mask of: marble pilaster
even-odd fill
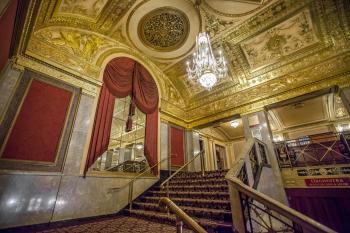
[[[251,114],[242,116],[245,137],[248,141],[248,139],[254,137],[259,139],[264,142],[267,146],[268,152],[268,161],[272,168],[264,167],[261,174],[258,187],[258,190],[283,203],[287,203],[286,197],[283,185],[281,174],[276,157],[273,143],[273,139],[271,130],[266,111],[262,111]]]
[[[1,92],[0,101],[0,122],[2,118],[2,117],[6,110],[6,108],[14,93],[16,88],[16,85],[21,75],[21,71],[14,69],[11,64],[8,64],[4,70],[1,74],[0,81],[0,94]]]

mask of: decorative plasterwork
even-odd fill
[[[58,14],[71,14],[76,16],[77,17],[85,16],[93,19],[97,17],[101,12],[108,0],[62,0],[58,6],[57,13]]]
[[[245,20],[230,24],[228,18],[207,10],[210,20],[204,16],[203,29],[209,24],[218,34],[212,40],[214,49],[222,47],[228,61],[231,75],[210,92],[193,89],[193,84],[185,82],[185,62],[191,50],[186,48],[187,54],[172,60],[157,58],[149,55],[132,43],[127,32],[127,21],[138,11],[142,19],[142,6],[154,1],[141,1],[134,5],[135,1],[109,0],[100,8],[93,21],[85,13],[64,14],[57,8],[62,1],[33,1],[41,4],[36,19],[34,11],[26,19],[35,21],[35,25],[26,23],[25,34],[22,40],[25,44],[20,61],[25,57],[25,67],[43,70],[42,66],[50,66],[50,70],[57,70],[52,75],[59,77],[58,73],[63,73],[98,88],[105,63],[114,56],[128,56],[136,59],[148,68],[157,81],[161,92],[161,113],[166,119],[181,122],[185,125],[191,127],[236,114],[244,114],[258,110],[269,104],[332,85],[349,86],[348,75],[350,64],[349,53],[350,47],[349,12],[344,0],[324,1],[308,0],[304,1],[284,0],[267,1],[256,11],[244,16]],[[265,63],[257,69],[252,70],[241,45],[280,26],[294,18],[297,18],[305,12],[310,12],[306,22],[313,25],[312,31],[319,41],[277,58],[273,64]],[[153,0],[159,2],[158,7],[166,6],[164,2],[175,5],[180,2],[176,0]],[[197,13],[191,7],[193,14],[189,17],[190,23],[195,20],[199,21]],[[180,1],[184,4],[193,7],[191,1]],[[224,26],[215,28],[215,21]],[[27,28],[34,29],[32,34]],[[190,33],[198,34],[192,31],[190,26]]]
[[[112,0],[114,1],[109,0],[104,4],[99,0],[78,1],[70,0],[65,1],[61,0],[48,0],[46,1],[42,1],[40,5],[40,10],[35,27],[37,28],[51,26],[71,26],[83,30],[88,30],[106,35],[111,33],[112,29],[116,24],[125,14],[130,7],[134,4],[136,0]],[[81,6],[83,12],[79,13],[79,10],[68,10],[69,13],[64,13],[67,11],[61,11],[62,3],[65,7],[68,4]],[[94,3],[96,3],[95,7],[98,12],[93,12],[89,9],[93,8]]]
[[[138,34],[144,44],[154,49],[171,51],[176,49],[180,47],[185,41],[189,33],[189,21],[186,15],[181,11],[177,9],[173,8],[165,7],[161,7],[163,8],[158,8],[150,12],[143,17],[139,23],[138,28]]]
[[[90,32],[86,32],[71,28],[54,27],[46,28],[44,30],[39,30],[34,33],[35,38],[56,47],[57,49],[81,58],[91,63],[95,59],[98,54],[98,52],[114,46],[115,42],[107,37],[103,37],[100,35],[94,34]]]
[[[334,110],[335,114],[334,114],[336,118],[340,118],[349,117],[349,114],[348,114],[346,109],[345,108],[341,99],[340,96],[334,96]]]
[[[254,69],[274,63],[283,57],[301,50],[318,42],[312,22],[310,13],[308,9],[306,9],[301,12],[276,26],[260,34],[241,43],[242,49],[250,65],[251,69]]]

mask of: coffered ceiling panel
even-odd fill
[[[231,122],[227,122],[220,124],[217,128],[217,130],[219,130],[224,133],[229,140],[231,140],[239,138],[244,137],[244,133],[242,120],[240,119],[235,120],[240,124],[235,128],[231,126]]]
[[[106,4],[108,0],[61,0],[58,5],[55,13],[58,15],[63,15],[65,14],[77,17],[85,17],[89,18],[94,19],[100,14],[103,8]]]
[[[276,26],[260,34],[241,43],[242,49],[249,63],[251,69],[254,69],[274,63],[283,57],[301,50],[318,42],[312,22],[310,13],[308,9],[306,9]]]
[[[263,1],[261,0],[250,0],[246,1],[242,0],[235,1],[235,0],[231,1],[223,0],[207,0],[203,2],[206,4],[208,8],[215,12],[216,12],[220,15],[228,17],[233,17],[242,16],[242,15],[251,13],[256,10],[260,8]]]
[[[327,108],[326,104],[325,95],[320,97],[286,106],[278,108],[273,110],[278,116],[281,122],[285,128],[287,128],[303,124],[319,122],[328,119]]]

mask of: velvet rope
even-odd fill
[[[149,72],[141,65],[132,59],[124,57],[112,59],[105,68],[103,79],[103,84],[100,95],[95,118],[93,132],[91,138],[87,161],[84,173],[85,174],[88,169],[108,148],[114,105],[114,97],[123,98],[131,94],[131,104],[129,110],[129,115],[126,128],[126,131],[132,131],[132,121],[131,117],[135,111],[135,104],[146,116],[145,156],[151,166],[157,163],[157,143],[158,121],[158,113],[157,109],[159,96],[156,84]]]

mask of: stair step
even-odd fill
[[[182,206],[178,206],[184,211],[191,216],[196,217],[209,219],[226,221],[227,222],[231,222],[231,212],[229,211],[217,209],[207,208],[200,208],[196,207]],[[164,210],[160,208],[158,203],[151,203],[133,202],[133,208],[136,209],[148,210],[160,212],[164,211]]]
[[[228,192],[228,186],[226,185],[213,185],[209,186],[199,185],[180,185],[182,186],[176,185],[169,185],[169,190],[182,191],[186,191],[190,190],[197,191],[209,191],[215,192],[213,191],[224,192]],[[157,191],[162,189],[158,186],[153,188],[156,192]]]
[[[218,179],[225,179],[225,175],[227,174],[207,174],[203,176],[201,174],[197,175],[181,175],[177,174],[176,176],[171,179],[209,179],[213,178]]]
[[[132,215],[133,216],[142,217],[152,221],[159,221],[168,223],[173,224],[176,222],[175,216],[172,214],[162,213],[154,211],[150,211],[140,210],[132,209],[134,210],[126,210],[128,214]],[[232,223],[223,221],[212,221],[208,219],[198,218],[193,218],[195,221],[199,223],[202,227],[206,228],[208,232],[233,232],[232,229]]]
[[[229,193],[227,192],[203,192],[183,191],[169,191],[169,197],[173,198],[174,197],[194,198],[216,199],[228,199],[229,197]],[[163,196],[163,197],[167,195],[167,192],[165,191],[150,191],[146,193],[149,194],[151,194],[153,196]]]
[[[204,185],[208,186],[209,185],[227,185],[227,182],[224,180],[211,179],[203,180],[184,180],[180,179],[178,180],[171,180],[169,183],[169,185],[201,185],[205,186]]]
[[[221,170],[219,171],[206,171],[204,174],[206,176],[225,176],[227,174],[228,170]],[[201,172],[180,172],[176,175],[179,176],[201,176],[202,174]]]
[[[212,181],[226,181],[225,178],[220,176],[221,177],[203,176],[194,177],[190,176],[184,177],[178,176],[173,177],[170,181],[170,182],[174,181],[183,180],[193,180],[198,181],[200,180],[205,181],[203,180]]]
[[[171,198],[171,199],[175,204],[183,206],[189,206],[207,208],[215,208],[225,210],[230,210],[230,203],[228,200],[224,200],[210,199],[209,200],[205,199],[182,198]],[[158,203],[160,199],[160,197],[144,196],[146,197],[141,197],[140,200],[141,200],[148,203]]]

